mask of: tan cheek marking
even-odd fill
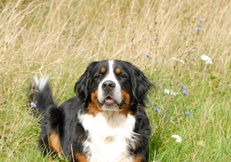
[[[103,67],[100,69],[100,73],[105,74],[106,73],[106,69],[107,68]]]
[[[49,144],[49,146],[57,153],[61,153],[61,147],[59,137],[57,133],[55,132],[51,132],[49,135],[49,140],[48,138]]]
[[[75,155],[76,159],[80,162],[87,162],[87,157],[84,155],[80,153],[76,153]]]
[[[120,68],[116,68],[115,71],[115,72],[117,75],[121,74],[121,69]]]
[[[134,162],[141,162],[142,161],[142,157],[138,155],[134,158]]]
[[[122,113],[126,115],[128,114],[130,110],[129,111],[130,97],[130,93],[129,95],[126,91],[122,90],[121,91],[122,95],[124,102],[125,100],[125,105],[123,109],[120,113]]]
[[[88,107],[87,109],[88,113],[94,115],[92,116],[96,116],[98,113],[98,112],[102,111],[98,108],[97,101],[98,91],[94,91],[96,92],[92,92],[91,95],[91,101],[92,101]]]

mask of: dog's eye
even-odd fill
[[[127,78],[127,75],[121,73],[121,74],[118,75],[118,78],[123,79]]]
[[[103,78],[103,74],[97,74],[95,77],[96,80],[101,79]]]

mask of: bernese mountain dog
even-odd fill
[[[29,97],[29,105],[39,112],[37,113],[42,116],[41,121],[41,133],[39,139],[39,148],[45,154],[53,152],[55,154],[63,154],[69,161],[82,162],[144,162],[148,161],[148,142],[150,138],[151,130],[148,118],[144,110],[147,91],[151,88],[152,84],[137,67],[128,62],[119,60],[104,60],[90,63],[85,72],[75,84],[75,91],[77,95],[58,106],[54,100],[52,94],[48,81],[48,77],[41,78],[35,77],[32,79],[31,90]]]

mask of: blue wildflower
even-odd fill
[[[187,97],[188,95],[187,91],[185,90],[183,90],[183,95]]]
[[[201,22],[203,22],[206,21],[202,18],[199,18],[200,23]]]
[[[180,83],[179,86],[184,90],[186,90],[186,88],[184,84],[182,83]]]
[[[152,55],[147,53],[146,54],[147,58],[152,58]]]
[[[164,88],[163,87],[161,83],[159,81],[157,84],[160,89]]]
[[[168,119],[170,118],[166,115],[164,115],[165,120],[166,119]]]
[[[201,31],[201,28],[202,27],[198,26],[194,29],[197,31]]]
[[[155,109],[156,112],[160,113],[161,111],[157,106]]]
[[[146,103],[152,105],[150,104],[154,104],[149,100],[146,100]]]
[[[33,102],[31,102],[30,105],[32,108],[36,108],[36,104]]]
[[[188,93],[187,93],[185,85],[182,83],[179,84],[179,85],[183,90],[183,95],[188,96]]]
[[[193,117],[193,115],[188,112],[185,112],[186,115],[190,117]]]

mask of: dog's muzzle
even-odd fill
[[[103,92],[103,98],[100,100],[98,100],[98,105],[100,109],[105,110],[117,111],[121,110],[124,106],[124,102],[120,99],[119,101],[118,97],[115,96],[119,94],[116,94],[115,91],[116,85],[113,81],[107,80],[108,81],[104,81],[101,88],[102,88]]]

